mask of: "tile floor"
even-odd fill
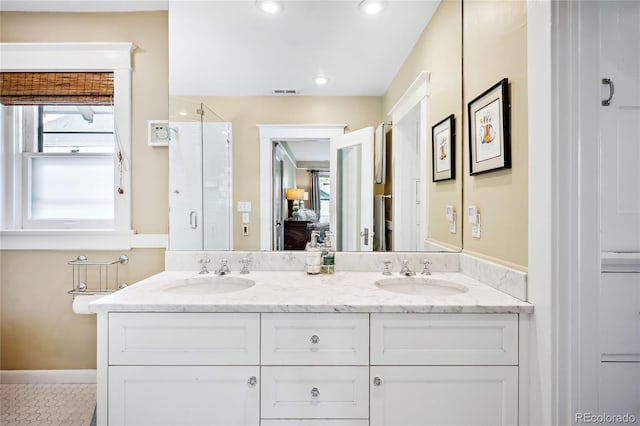
[[[96,384],[0,384],[0,425],[5,426],[90,426],[96,401]]]

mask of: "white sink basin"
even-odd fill
[[[395,277],[391,278],[381,279],[375,282],[376,286],[381,289],[392,292],[420,296],[450,296],[464,293],[469,290],[466,286],[442,280],[423,277]]]
[[[189,278],[175,281],[171,283],[160,291],[176,294],[194,295],[199,294],[218,294],[236,292],[247,289],[255,285],[254,281],[249,279],[229,276],[220,276],[215,275],[209,276]]]

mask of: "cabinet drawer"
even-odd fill
[[[109,365],[259,365],[259,314],[247,314],[169,313],[110,313],[109,318]]]
[[[518,365],[518,314],[371,314],[371,365]]]
[[[601,361],[640,361],[640,273],[602,273],[600,283],[600,295],[599,299],[600,311],[599,321]]]
[[[261,357],[263,365],[368,365],[369,329],[369,319],[368,314],[289,314],[262,314],[262,342]]]
[[[261,418],[295,419],[308,418],[322,418],[326,419],[335,418],[357,418],[364,419],[368,418],[368,401],[369,395],[368,386],[369,368],[362,366],[348,367],[332,366],[318,367],[262,367],[261,374]]]

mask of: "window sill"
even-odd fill
[[[135,234],[133,230],[125,231],[83,229],[73,230],[48,230],[40,229],[36,230],[28,229],[29,230],[0,230],[0,250],[129,250],[133,248],[167,248],[167,234]]]

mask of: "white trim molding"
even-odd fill
[[[122,232],[110,230],[4,230],[0,231],[0,250],[128,250],[136,248],[154,248],[167,249],[168,234],[134,234],[134,231],[126,231]]]
[[[131,54],[137,47],[132,43],[123,42],[119,43],[0,43],[0,66],[3,71],[109,71],[121,69],[132,71]]]
[[[272,226],[273,218],[271,205],[273,200],[272,187],[272,176],[273,172],[272,149],[273,141],[315,139],[330,139],[335,136],[344,134],[345,124],[328,124],[324,125],[304,124],[297,125],[287,124],[258,124],[260,136],[260,250],[272,250]]]
[[[0,384],[89,384],[96,383],[96,369],[70,369],[68,370],[0,370]]]

